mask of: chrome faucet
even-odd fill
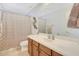
[[[48,39],[50,39],[54,40],[54,34],[52,30],[53,26],[52,24],[47,24],[46,28],[47,27],[46,31],[47,29]]]
[[[48,39],[50,39],[54,40],[54,35],[52,34],[48,34]]]

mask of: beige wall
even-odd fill
[[[27,38],[27,34],[28,36],[31,32],[30,26],[31,28],[30,23],[30,17],[29,16],[25,16],[14,14],[15,13],[4,12],[3,15],[3,34],[4,32],[3,36],[3,40],[0,41],[0,49],[2,49],[0,50],[9,48],[13,47],[17,47],[18,44],[19,46],[19,42],[23,40],[26,40]]]

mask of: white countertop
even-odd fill
[[[30,38],[43,45],[61,54],[67,56],[79,56],[79,43],[73,42],[75,41],[67,40],[63,39],[56,36],[55,39],[56,40],[48,39],[47,40],[47,35],[41,35],[43,34],[39,35],[40,34],[36,35],[29,35],[28,38]]]

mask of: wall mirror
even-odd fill
[[[71,11],[68,22],[68,27],[73,28],[79,28],[79,3],[74,3],[74,4]]]

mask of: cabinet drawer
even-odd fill
[[[33,41],[33,44],[36,46],[38,46],[38,43],[35,41]]]
[[[39,52],[39,56],[51,56],[41,50]]]
[[[33,51],[32,52],[33,56],[38,56],[38,47],[34,45],[33,46]]]
[[[48,48],[42,45],[39,45],[39,49],[42,50],[49,55],[51,55],[51,49]]]
[[[64,56],[60,54],[52,50],[52,56]]]

